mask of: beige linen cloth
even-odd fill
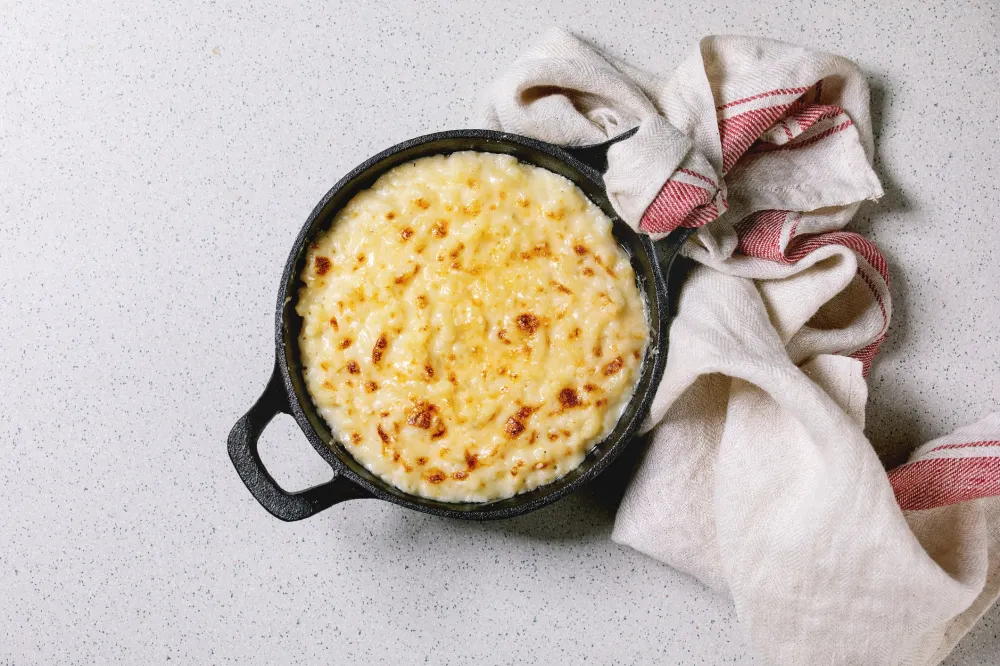
[[[611,147],[605,182],[614,206],[626,223],[658,238],[679,227],[698,228],[684,252],[701,265],[686,279],[672,328],[666,370],[646,425],[654,432],[618,512],[612,538],[696,577],[731,597],[754,650],[775,664],[936,664],[1000,594],[1000,413],[917,449],[908,463],[887,474],[863,432],[868,368],[888,328],[891,309],[886,262],[870,240],[842,230],[865,199],[878,199],[882,189],[871,166],[873,142],[866,82],[855,64],[843,58],[767,39],[708,36],[672,74],[660,77],[634,69],[562,31],[552,31],[489,89],[484,119],[489,127],[567,145],[595,144],[637,126],[637,135]]]

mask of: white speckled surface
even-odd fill
[[[0,664],[171,663],[497,664],[502,663],[753,663],[728,602],[656,562],[611,544],[608,537],[620,484],[612,475],[575,496],[522,519],[485,525],[442,521],[372,501],[342,504],[304,523],[282,524],[259,508],[232,470],[223,444],[231,425],[261,391],[273,358],[272,315],[278,275],[294,236],[311,207],[346,170],[377,150],[419,133],[466,125],[479,89],[543,28],[560,22],[643,67],[668,70],[708,32],[755,33],[808,43],[852,57],[868,71],[875,93],[878,164],[888,195],[857,222],[881,245],[892,267],[895,325],[873,372],[869,432],[888,459],[898,460],[910,445],[977,419],[1000,404],[1000,185],[1000,9],[995,1],[921,2],[890,12],[877,2],[569,2],[560,11],[520,3],[380,3],[373,5],[160,2],[56,3],[0,1],[0,510]],[[287,418],[272,425],[261,449],[280,481],[299,487],[325,480],[324,465]],[[994,663],[1000,648],[1000,608],[994,608],[948,659],[949,666]]]

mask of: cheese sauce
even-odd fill
[[[589,450],[612,430],[632,394],[649,334],[644,307],[629,260],[613,238],[611,220],[567,179],[509,156],[488,153],[462,152],[424,158],[393,168],[339,211],[332,226],[309,247],[296,310],[304,320],[299,341],[306,385],[318,409],[344,447],[369,470],[405,492],[449,502],[485,501],[508,497],[551,482],[579,465]]]

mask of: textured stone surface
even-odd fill
[[[299,524],[280,524],[256,504],[230,467],[223,442],[232,424],[262,390],[273,359],[273,301],[285,255],[310,208],[345,171],[383,147],[420,133],[469,125],[480,89],[546,26],[563,24],[640,66],[667,72],[707,33],[730,32],[779,37],[842,53],[863,65],[874,88],[879,170],[888,195],[864,209],[856,224],[879,243],[893,268],[894,325],[873,371],[868,431],[887,460],[899,461],[910,446],[977,419],[1000,404],[1000,240],[999,20],[996,2],[911,3],[905,8],[874,2],[653,2],[485,3],[387,2],[379,4],[191,2],[45,3],[2,0],[0,4],[0,594],[0,664],[151,663],[595,663],[754,663],[730,605],[689,578],[608,541],[620,483],[613,473],[567,501],[510,522],[469,524],[430,518],[377,502],[349,502]],[[325,480],[324,465],[286,417],[269,428],[261,451],[280,481],[297,488]],[[1000,611],[995,607],[949,658],[949,666],[992,663],[1000,647]]]

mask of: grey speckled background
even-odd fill
[[[754,663],[728,602],[662,565],[610,543],[608,536],[621,483],[613,476],[550,508],[511,522],[480,525],[433,519],[375,502],[349,502],[301,524],[283,524],[265,514],[234,475],[223,446],[230,426],[260,392],[272,362],[272,308],[281,265],[305,214],[339,176],[371,153],[415,134],[467,125],[479,89],[549,24],[565,24],[635,64],[662,71],[673,67],[703,33],[740,32],[786,38],[848,55],[865,67],[874,88],[879,168],[889,194],[857,221],[882,247],[892,266],[895,318],[890,339],[873,370],[869,433],[886,458],[898,460],[910,446],[998,409],[1000,359],[1000,188],[1000,20],[996,0],[910,3],[864,2],[568,2],[558,10],[520,3],[336,3],[153,2],[54,3],[0,1],[0,664],[150,663],[525,664]],[[262,452],[282,482],[299,487],[326,479],[322,463],[286,417],[267,432]],[[949,666],[994,663],[1000,650],[1000,609],[994,608],[948,660]]]

